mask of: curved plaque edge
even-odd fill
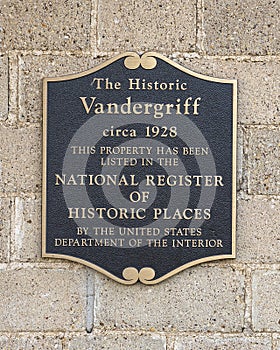
[[[117,282],[126,285],[132,285],[138,282],[138,281],[145,285],[154,285],[159,283],[191,267],[204,263],[211,262],[217,260],[230,259],[234,259],[236,256],[234,251],[232,254],[223,255],[211,256],[195,260],[180,266],[164,275],[156,279],[153,279],[155,275],[154,269],[148,266],[144,267],[139,271],[135,268],[131,266],[126,267],[122,272],[124,279],[119,278],[105,269],[99,266],[82,259],[67,255],[62,254],[48,253],[44,252],[42,253],[42,257],[47,258],[63,259],[79,263],[86,266],[91,268],[98,272],[99,272]],[[131,271],[131,274],[126,274],[125,270]]]
[[[79,78],[96,72],[102,69],[123,58],[127,58],[131,57],[139,59],[140,61],[152,58],[157,58],[165,62],[179,70],[197,78],[207,81],[221,83],[236,84],[237,80],[235,79],[218,78],[210,76],[200,73],[198,73],[186,67],[179,63],[175,62],[169,58],[159,53],[153,51],[149,51],[145,52],[141,55],[136,52],[132,51],[127,51],[127,52],[120,54],[108,59],[104,56],[105,61],[96,65],[94,67],[84,71],[72,74],[66,74],[61,76],[55,77],[44,77],[43,80],[45,82],[52,82],[65,81]],[[154,66],[150,65],[146,68],[145,65],[139,64],[139,66],[135,68],[129,68],[125,65],[126,69],[137,69],[141,65],[145,69],[153,69],[156,67],[156,63]]]

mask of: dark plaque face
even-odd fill
[[[132,51],[118,56],[97,67],[82,73],[56,78],[44,78],[43,245],[43,256],[69,259],[89,266],[121,283],[132,284],[139,280],[146,284],[155,284],[186,268],[203,262],[235,257],[235,213],[236,81],[211,78],[191,71],[156,53],[147,53],[140,56]]]

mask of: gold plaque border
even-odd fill
[[[43,172],[42,189],[42,257],[51,258],[64,259],[80,263],[87,266],[124,285],[131,285],[139,281],[144,284],[149,285],[153,285],[163,281],[168,278],[188,268],[199,264],[216,260],[227,259],[232,259],[236,257],[236,164],[237,142],[237,80],[231,79],[224,79],[211,77],[191,71],[190,69],[186,68],[164,56],[155,52],[146,52],[141,56],[134,52],[128,52],[118,55],[100,64],[95,67],[79,73],[56,77],[43,78],[43,155],[42,168]],[[157,65],[156,57],[164,61],[183,72],[200,79],[225,84],[233,84],[233,104],[232,117],[233,123],[232,128],[233,132],[232,167],[232,254],[224,255],[212,256],[199,259],[180,266],[161,277],[157,279],[153,279],[155,275],[155,271],[150,267],[144,267],[139,271],[135,268],[129,266],[123,270],[123,275],[124,279],[119,278],[99,266],[79,258],[61,254],[50,254],[46,252],[46,204],[47,150],[47,87],[48,82],[55,82],[76,79],[98,71],[123,57],[127,57],[124,63],[127,69],[137,69],[140,65],[145,69],[152,69]]]

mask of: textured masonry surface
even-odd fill
[[[117,285],[103,277],[98,276],[96,284],[96,297],[98,301],[95,314],[95,322],[97,326],[102,324],[118,328],[135,328],[148,329],[152,327],[158,330],[170,330],[183,331],[187,329],[191,331],[218,331],[222,332],[241,331],[243,326],[244,302],[244,276],[239,271],[235,271],[231,268],[222,268],[218,267],[204,268],[199,267],[188,270],[182,275],[176,276],[170,280],[153,287],[146,287],[139,285],[134,287],[135,294],[123,285]],[[164,317],[158,317],[158,307],[159,299]],[[135,301],[135,295],[141,295],[141,303]]]
[[[280,4],[278,0],[231,1],[205,0],[169,1],[74,0],[64,1],[2,0],[0,7],[0,297],[0,348],[11,350],[51,349],[66,350],[116,349],[155,350],[280,350],[280,149],[280,51]],[[238,138],[237,259],[214,262],[188,269],[160,284],[151,287],[138,284],[126,288],[86,267],[63,260],[41,258],[41,179],[42,135],[42,78],[84,71],[124,51],[152,51],[157,51],[194,71],[216,77],[238,79]]]

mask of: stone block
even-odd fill
[[[230,78],[230,77],[238,80],[238,122],[245,124],[279,124],[280,120],[280,112],[279,114],[280,102],[276,97],[279,92],[278,82],[280,78],[280,61],[256,62],[228,62],[220,63],[217,62],[214,73],[217,77],[224,76]]]
[[[41,199],[31,198],[22,198],[16,197],[14,203],[13,208],[12,233],[12,246],[11,248],[12,252],[11,261],[32,261],[40,259],[41,255]]]
[[[280,219],[279,215],[280,209],[280,203],[279,199],[271,198],[263,196],[258,196],[254,197],[250,196],[249,198],[239,198],[237,208],[237,261],[252,263],[280,263],[280,258],[279,254],[280,248],[280,233],[278,229],[280,226]]]
[[[244,124],[280,124],[280,116],[279,111],[280,107],[280,103],[277,97],[279,93],[279,88],[278,83],[280,79],[280,60],[268,60],[260,62],[233,60],[235,59],[222,60],[218,58],[188,58],[186,57],[175,60],[179,63],[194,71],[214,77],[228,79],[237,79],[238,83],[238,122]]]
[[[219,2],[216,0],[205,0],[203,12],[203,26],[205,37],[204,47],[206,52],[211,55],[260,55],[279,54],[280,46],[279,26],[280,10],[278,1],[260,0],[255,0],[235,1],[227,0]]]
[[[280,297],[279,299],[280,291],[280,271],[266,271],[260,270],[254,272],[252,276],[252,322],[254,331],[271,331],[280,332]]]
[[[0,310],[0,331],[12,332],[21,331],[75,331],[85,329],[86,283],[86,277],[85,270],[74,270],[28,269],[20,269],[18,270],[12,270],[0,271],[0,277],[1,281],[0,288],[1,299]]]
[[[4,263],[9,261],[10,240],[11,218],[11,200],[7,198],[0,198],[0,263]]]
[[[0,193],[29,192],[38,192],[41,187],[41,136],[41,130],[37,125],[19,129],[6,127],[0,125],[0,137],[1,141],[0,146],[0,163],[1,167],[0,182]]]
[[[81,50],[89,48],[91,13],[91,0],[77,1],[79,0],[65,1],[62,6],[61,1],[57,0],[41,3],[36,0],[1,0],[0,21],[2,29],[2,37],[1,48],[7,50],[30,50],[34,49],[39,50]]]
[[[0,88],[1,86],[0,93],[0,121],[3,120],[7,119],[8,109],[8,99],[9,95],[8,90],[8,57],[5,55],[1,55],[0,53]]]
[[[81,72],[94,67],[99,63],[105,61],[105,59],[94,59],[90,56],[64,56],[44,55],[34,56],[28,55],[20,58],[19,67],[20,65],[19,80],[19,100],[20,108],[19,113],[21,121],[34,122],[42,121],[42,109],[43,77],[58,77],[64,75]]]
[[[276,127],[274,128],[249,129],[246,133],[246,137],[249,142],[248,145],[248,194],[255,194],[280,195],[280,141],[279,137],[280,133],[280,127]]]
[[[243,325],[244,307],[244,277],[241,273],[230,268],[204,267],[193,267],[155,286],[146,286],[139,284],[127,287],[107,279],[101,275],[97,274],[96,291],[95,326],[115,327],[120,329],[137,328],[146,329],[182,331],[198,331],[205,332],[209,331],[236,332],[241,331]]]
[[[136,333],[116,332],[114,333],[102,332],[96,334],[84,336],[74,336],[70,341],[67,349],[72,350],[93,350],[97,349],[108,350],[114,349],[131,350],[131,349],[136,350],[148,349],[151,350],[166,350],[166,342],[164,336],[153,333],[146,334],[144,333]]]
[[[8,336],[5,336],[5,340],[1,341],[4,337],[0,337],[0,341],[1,349],[14,350],[35,350],[33,349],[40,350],[62,350],[62,343],[59,335],[48,335],[40,333],[34,334],[12,334]]]
[[[271,338],[268,336],[258,337],[250,336],[248,337],[235,335],[237,336],[229,335],[222,336],[220,335],[207,335],[209,336],[201,335],[194,336],[178,337],[175,342],[174,350],[200,350],[204,349],[211,350],[230,350],[234,349],[251,350],[271,350]]]
[[[117,0],[101,0],[99,3],[99,8],[97,28],[98,32],[98,49],[103,52],[116,51],[166,51],[181,51],[185,52],[194,50],[196,41],[196,1],[192,0],[185,1],[183,5],[180,0],[169,0],[162,2],[152,2],[148,0],[141,1]]]
[[[41,262],[46,263],[48,258],[41,258],[41,196],[38,197],[33,195],[32,197],[23,197],[25,198],[15,197],[12,206],[11,235],[11,253],[10,260],[13,262]],[[55,263],[62,263],[69,262],[69,260],[61,259],[55,259]]]

